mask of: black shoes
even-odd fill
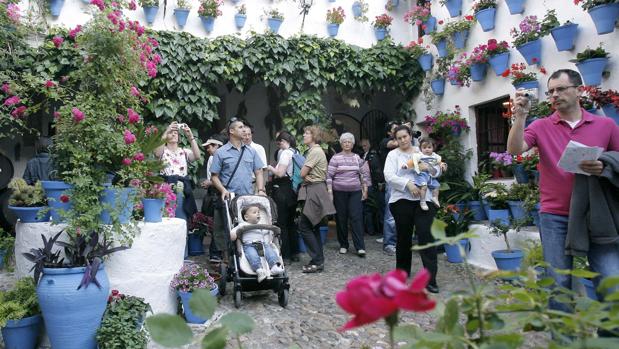
[[[437,294],[439,293],[439,289],[437,285],[433,285],[429,284],[426,286],[426,290],[431,293]]]

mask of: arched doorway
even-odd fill
[[[388,115],[378,109],[374,109],[366,113],[363,117],[361,123],[361,138],[365,138],[369,139],[372,146],[377,147],[381,141],[385,136],[384,128],[388,120]]]

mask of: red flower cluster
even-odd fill
[[[505,70],[501,75],[504,77],[509,77],[511,74],[512,84],[516,84],[529,81],[537,81],[537,73],[534,71],[526,71],[531,66],[528,66],[523,63],[511,64],[511,70],[509,69]],[[539,67],[538,71],[544,75],[548,73],[544,67]]]
[[[598,107],[602,107],[611,104],[619,111],[619,92],[611,89],[603,91],[598,87],[592,86],[585,86],[581,88],[581,89]]]

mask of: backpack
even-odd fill
[[[301,176],[301,170],[305,161],[305,157],[295,150],[292,157],[293,164],[291,180],[292,182],[292,187],[295,193],[298,193],[299,188],[303,181],[303,179]]]

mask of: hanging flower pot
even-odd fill
[[[541,64],[541,39],[537,39],[535,40],[516,47],[521,54],[529,65],[534,64]]]
[[[61,181],[43,181],[41,182],[46,194],[51,217],[54,222],[63,222],[64,220],[60,213],[69,211],[72,207],[72,202],[70,199],[70,191],[73,186]]]
[[[467,40],[469,34],[469,30],[462,30],[464,31],[455,32],[452,34],[453,42],[454,40],[454,45],[456,49],[464,49],[466,44],[466,40]]]
[[[456,17],[460,15],[461,13],[462,4],[463,0],[447,0],[445,4],[450,15],[450,17]]]
[[[126,188],[116,188],[107,186],[103,191],[100,197],[100,203],[103,207],[100,217],[102,224],[108,225],[112,224],[112,212],[116,212],[118,215],[118,222],[121,224],[128,224],[133,212],[133,198],[135,194],[135,188],[130,187]]]
[[[508,7],[510,14],[520,14],[524,12],[525,8],[524,9],[525,0],[505,0],[506,3]]]
[[[484,32],[490,31],[490,30],[494,29],[495,25],[495,20],[496,8],[493,7],[481,10],[475,13],[475,17],[480,24]]]
[[[504,72],[509,68],[509,64],[510,52],[508,51],[509,52],[505,52],[494,55],[489,57],[489,62],[493,70],[497,76],[501,75]]]
[[[363,11],[361,3],[358,1],[357,1],[353,3],[352,8],[353,16],[356,18],[358,18],[362,16],[363,15]]]
[[[157,6],[144,6],[143,9],[147,23],[150,25],[154,22],[156,16],[159,9],[159,7]]]
[[[555,42],[558,51],[568,51],[574,49],[574,42],[578,33],[578,24],[574,23],[570,23],[565,25],[557,27],[550,30],[552,36]]]
[[[442,96],[444,94],[445,84],[445,79],[436,79],[431,81],[431,88],[434,94],[440,96]]]
[[[591,58],[575,64],[582,76],[585,85],[594,86],[600,85],[602,78],[602,74],[608,62],[608,58]]]
[[[177,23],[180,28],[183,29],[186,24],[187,20],[190,10],[188,9],[187,9],[178,8],[174,9],[174,15]]]
[[[482,81],[485,77],[486,76],[487,64],[485,63],[475,63],[470,66],[471,79],[474,81]]]
[[[614,31],[616,21],[619,17],[619,3],[610,3],[608,4],[600,5],[592,8],[588,10],[589,13],[595,25],[598,34],[605,34],[610,33]]]
[[[333,23],[329,23],[327,26],[328,33],[330,37],[334,37],[337,36],[339,29],[339,24]]]
[[[387,29],[383,28],[375,28],[374,30],[376,39],[379,41],[381,41],[385,39],[387,33]]]
[[[215,17],[209,16],[200,16],[200,19],[203,26],[206,32],[209,33],[213,30],[214,27]]]
[[[532,80],[534,81],[526,81],[518,83],[513,85],[515,89],[539,89],[539,82],[536,80]]]
[[[154,199],[144,198],[142,199],[144,214],[144,221],[146,222],[157,223],[162,221],[162,211],[165,204],[165,199]]]
[[[429,34],[435,31],[437,23],[437,19],[435,17],[431,16],[428,20],[423,22],[424,27],[425,25],[424,32],[425,34]]]
[[[238,29],[242,29],[245,25],[247,17],[247,16],[243,14],[237,13],[235,16],[235,24],[237,28]]]
[[[34,316],[23,318],[19,320],[8,320],[6,324],[1,331],[5,346],[8,349],[35,349],[37,346],[37,341],[39,330],[42,320],[41,315],[34,315]]]
[[[498,251],[493,251],[491,254],[494,259],[497,266],[499,270],[506,271],[518,271],[520,268],[522,260],[524,255],[521,250],[514,250],[510,251],[506,250],[500,250]]]
[[[423,71],[430,71],[433,65],[433,55],[428,53],[425,53],[418,57],[418,61],[421,66]]]
[[[448,53],[447,46],[447,41],[446,39],[442,39],[437,43],[435,44],[437,48],[439,57],[446,57]]]
[[[183,307],[183,311],[185,316],[186,322],[191,323],[197,324],[201,324],[205,323],[208,319],[202,318],[196,315],[191,311],[189,303],[191,299],[193,292],[185,292],[177,291],[178,294],[181,300]],[[216,285],[215,288],[209,291],[213,297],[218,296],[218,288]]]
[[[613,119],[618,126],[619,124],[619,110],[612,104],[608,104],[603,106],[602,107],[602,108],[606,116]]]
[[[40,217],[39,213],[40,211],[48,207],[43,206],[39,207],[15,207],[9,205],[8,207],[22,223],[34,223],[45,222],[49,221],[50,217],[49,211]]]
[[[59,16],[64,5],[65,0],[49,0],[49,8],[51,16],[55,18]]]
[[[278,32],[283,21],[282,19],[276,18],[268,18],[268,25],[270,29],[273,33],[278,33]]]

